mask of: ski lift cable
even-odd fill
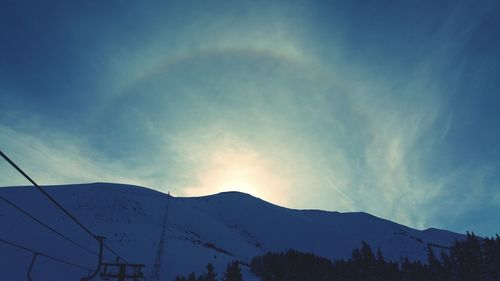
[[[91,269],[87,267],[78,264],[63,260],[63,259],[52,256],[39,251],[34,250],[29,248],[10,241],[0,238],[0,242],[11,246],[22,250],[43,256],[54,261],[85,270],[89,271]]]
[[[6,155],[0,150],[0,155],[12,166],[20,173],[30,182],[46,197],[64,213],[87,233],[92,237],[98,242],[100,242],[98,237],[92,232],[75,217],[60,204],[46,191],[41,187],[18,166]],[[104,243],[104,247],[112,253],[119,259],[123,261],[127,264],[129,263],[108,246]]]
[[[44,227],[48,229],[62,238],[70,242],[76,246],[96,256],[99,256],[96,252],[89,249],[68,237],[47,224],[38,219],[25,210],[20,207],[3,196],[0,195],[0,200],[2,200],[17,210],[36,222]]]

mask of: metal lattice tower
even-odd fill
[[[158,245],[155,261],[151,275],[149,280],[152,281],[160,281],[161,269],[163,255],[165,246],[166,236],[166,229],[167,223],[168,213],[170,202],[170,197],[171,199],[170,193],[167,194],[168,198],[166,203],[161,232],[161,234]]]

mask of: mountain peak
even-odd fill
[[[236,260],[248,262],[254,257],[272,251],[282,251],[289,249],[313,253],[330,259],[347,258],[364,240],[374,248],[380,247],[388,260],[398,260],[405,256],[413,260],[425,260],[427,244],[449,246],[457,239],[462,239],[461,235],[436,229],[420,231],[363,213],[341,213],[316,210],[295,210],[274,205],[247,193],[236,191],[228,191],[201,197],[171,197],[167,202],[165,194],[140,186],[109,183],[91,183],[47,187],[57,200],[89,228],[105,237],[108,244],[126,258],[133,257],[133,262],[150,264],[145,270],[146,276],[151,269],[161,239],[168,239],[164,260],[167,280],[173,280],[177,274],[185,275],[193,271],[201,272],[209,261],[222,273],[229,261]],[[66,243],[7,204],[0,204],[0,214],[3,220],[2,239],[13,241],[41,252],[53,253],[57,257],[84,264],[93,264],[95,256],[87,255],[74,245]],[[42,199],[36,189],[12,187],[7,189],[0,189],[0,194],[52,226],[91,248],[95,247],[95,242],[70,223],[64,215]],[[25,256],[19,255],[18,250],[2,246],[0,257],[0,272],[9,272],[8,280],[21,280],[25,275]],[[60,270],[57,265],[43,265],[49,280],[65,280],[74,275]],[[169,204],[165,236],[161,236],[166,203]],[[51,272],[59,272],[56,277]]]

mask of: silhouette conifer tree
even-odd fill
[[[427,277],[429,281],[446,281],[446,279],[444,279],[443,272],[443,268],[441,263],[437,257],[436,256],[434,251],[431,246],[428,246],[427,251],[427,272],[428,277]]]
[[[486,238],[482,241],[483,257],[483,262],[481,265],[481,276],[482,280],[491,281],[495,280],[500,280],[500,241],[497,235],[497,239],[491,238]]]
[[[481,270],[482,256],[480,242],[476,236],[472,233],[467,232],[467,237],[466,241],[462,242],[456,241],[454,245],[451,250],[452,259],[456,274],[455,276],[457,280],[462,281],[475,281],[480,280]]]
[[[186,281],[186,278],[183,276],[177,275],[175,279],[173,280],[176,281]]]
[[[197,280],[196,276],[194,272],[192,272],[188,275],[187,280],[188,281],[195,281]]]
[[[199,276],[198,280],[201,281],[217,281],[217,274],[212,264],[210,262],[206,267],[206,272]]]
[[[235,261],[233,261],[227,265],[227,267],[226,271],[222,280],[225,281],[243,281],[243,276],[242,278],[241,270],[239,266],[239,263]]]

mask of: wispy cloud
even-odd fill
[[[118,182],[151,186],[159,183],[147,179],[148,167],[132,167],[126,162],[106,158],[86,145],[81,138],[64,133],[45,130],[35,133],[15,130],[0,123],[0,143],[4,152],[33,178],[39,185],[79,183],[84,182],[101,181]],[[0,186],[19,185],[30,185],[26,180],[4,161],[2,161],[1,170]],[[134,171],[133,177],[129,174],[130,169]]]
[[[469,18],[470,9],[461,4],[438,7],[421,19],[415,17],[426,5],[383,5],[369,12],[357,7],[347,21],[343,11],[351,11],[349,5],[340,9],[317,3],[289,4],[275,3],[262,5],[254,2],[217,7],[216,16],[206,12],[207,7],[188,9],[181,5],[151,11],[146,24],[140,22],[126,34],[111,27],[107,29],[92,28],[97,40],[76,40],[84,48],[84,60],[93,63],[88,73],[75,72],[75,77],[67,77],[60,70],[57,77],[42,81],[86,81],[88,97],[72,129],[51,114],[52,108],[40,108],[23,123],[7,109],[0,118],[0,146],[42,184],[105,181],[133,183],[171,191],[178,195],[200,195],[233,189],[251,193],[264,199],[296,208],[316,208],[344,211],[364,211],[416,227],[440,226],[447,224],[441,213],[453,211],[455,217],[460,217],[489,197],[488,204],[499,206],[492,179],[499,165],[479,160],[471,165],[466,157],[449,158],[450,151],[443,152],[457,132],[462,113],[451,105],[462,79],[468,75],[464,49],[481,23],[480,18],[491,13],[491,7],[478,8]],[[26,184],[22,179],[5,166],[1,166],[0,185]],[[53,95],[66,101],[80,98],[61,92]],[[0,98],[6,104],[21,92],[15,91]],[[122,27],[120,20],[111,20],[114,25]],[[34,103],[42,99],[33,92]]]

